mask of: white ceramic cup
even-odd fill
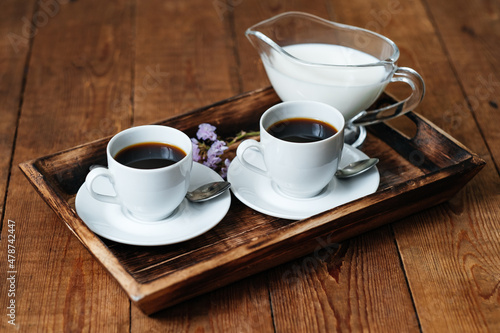
[[[251,139],[243,141],[237,149],[237,157],[242,165],[255,172],[271,179],[284,194],[298,198],[308,198],[319,194],[331,181],[338,167],[344,143],[344,129],[345,123],[343,115],[336,108],[320,102],[310,101],[291,101],[278,104],[268,109],[260,119],[260,142]],[[303,143],[291,142],[279,139],[269,133],[267,129],[276,122],[291,118],[308,118],[322,121],[334,126],[338,133],[323,140]],[[255,149],[263,156],[265,170],[260,168],[245,158],[248,149]]]
[[[147,221],[156,221],[168,217],[180,204],[187,193],[193,161],[192,156],[192,146],[190,138],[182,132],[174,128],[157,125],[146,125],[127,129],[115,135],[109,142],[106,149],[108,167],[96,168],[90,171],[86,178],[85,185],[92,197],[97,200],[122,206],[125,212],[140,220]],[[127,166],[116,161],[115,157],[118,152],[127,147],[136,144],[147,142],[158,142],[173,145],[183,150],[187,154],[184,158],[170,166],[152,169],[140,169]],[[98,177],[107,177],[115,190],[116,196],[103,195],[94,191],[93,184]]]

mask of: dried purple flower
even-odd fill
[[[258,134],[258,132],[248,132],[242,131],[235,137],[227,140],[229,141],[219,140],[215,131],[216,127],[207,123],[203,123],[198,126],[198,130],[196,134],[196,138],[191,138],[193,149],[193,160],[202,164],[214,170],[218,171],[221,176],[225,179],[227,176],[227,172],[231,161],[228,159],[222,160],[222,156],[229,146],[246,137]]]
[[[214,141],[207,153],[208,156],[215,155],[213,156],[218,156],[222,155],[224,151],[228,149],[226,142],[219,140],[215,140],[217,141]]]
[[[193,159],[195,162],[199,162],[202,158],[200,154],[200,149],[198,140],[194,138],[191,138],[192,145],[192,149]]]
[[[207,123],[199,124],[199,128],[196,135],[198,139],[203,140],[208,140],[213,141],[217,140],[217,136],[215,132],[216,128],[216,127],[211,125]]]
[[[224,162],[224,167],[221,168],[220,173],[221,177],[225,179],[227,178],[227,174],[228,170],[229,167],[231,162],[230,160],[226,158]]]
[[[225,142],[220,140],[215,140],[210,147],[207,152],[207,158],[205,162],[203,164],[211,168],[216,168],[218,165],[222,160],[220,157],[223,153],[228,148]]]

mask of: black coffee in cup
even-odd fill
[[[122,164],[133,168],[142,169],[151,169],[160,168],[172,165],[184,158],[186,154],[182,149],[176,146],[165,143],[157,142],[145,142],[136,144],[126,147],[121,150],[114,156],[115,160]]]
[[[277,122],[268,127],[267,130],[270,134],[279,139],[290,142],[303,143],[319,141],[335,135],[337,133],[337,129],[332,125],[317,119],[307,118],[289,118]]]

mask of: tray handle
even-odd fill
[[[471,157],[471,153],[460,143],[448,135],[428,120],[412,111],[400,117],[405,117],[415,124],[416,128],[413,136],[407,136],[394,127],[387,123],[383,123],[367,126],[368,131],[378,137],[394,149],[398,154],[417,167],[426,173],[434,172],[451,165]],[[453,160],[449,160],[448,156],[455,156]]]

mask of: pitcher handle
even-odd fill
[[[420,103],[424,96],[425,92],[425,85],[421,76],[413,69],[406,67],[399,67],[395,72],[390,82],[403,82],[407,84],[412,88],[412,92],[409,97],[392,105],[380,108],[375,110],[363,111],[350,120],[349,125],[362,126],[378,123],[400,116],[412,110]]]

